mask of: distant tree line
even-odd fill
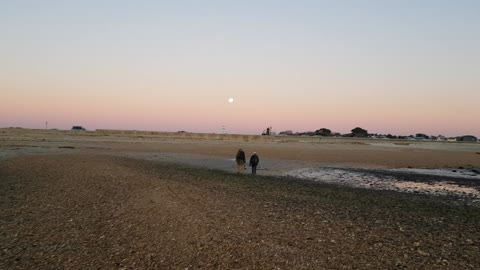
[[[290,136],[288,135],[305,136],[314,136],[335,137],[368,137],[369,135],[368,131],[362,128],[358,127],[357,127],[353,129],[352,128],[351,133],[346,134],[342,134],[338,132],[331,132],[333,131],[327,128],[321,128],[315,131],[299,132],[294,132],[290,130],[283,131],[279,133],[279,135]]]
[[[440,135],[436,136],[429,135],[422,133],[417,133],[414,135],[407,135],[409,136],[387,134],[369,133],[366,129],[359,127],[355,127],[350,133],[342,134],[338,132],[335,132],[327,128],[321,128],[317,130],[313,131],[301,132],[294,132],[290,130],[279,132],[279,135],[285,136],[289,136],[293,135],[298,136],[311,136],[334,137],[349,137],[366,138],[393,139],[404,139],[427,140],[440,140],[457,139],[461,137],[475,137],[467,135],[468,136],[452,137],[448,138],[445,136]]]

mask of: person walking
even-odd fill
[[[257,166],[259,162],[259,158],[257,154],[255,153],[257,152],[253,152],[253,155],[250,157],[249,166],[253,167],[252,168],[252,175],[256,175],[256,172]]]
[[[246,159],[244,151],[240,148],[237,153],[236,156],[237,169],[237,173],[241,173],[244,169],[245,163],[246,163]]]

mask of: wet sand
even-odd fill
[[[82,132],[12,129],[0,129],[0,160],[18,156],[41,154],[89,154],[128,157],[145,160],[165,162],[233,172],[235,168],[234,155],[238,148],[243,148],[248,156],[255,150],[260,156],[261,161],[257,172],[262,175],[279,176],[289,176],[322,182],[333,183],[355,187],[392,190],[396,191],[454,197],[476,204],[480,203],[480,156],[480,143],[471,143],[359,139],[339,138],[267,137],[254,137],[239,136],[234,140],[228,140],[221,137],[201,134],[169,134],[157,133],[153,135],[142,132],[135,134],[124,134],[103,132]],[[361,178],[353,169],[363,169]],[[461,180],[466,177],[475,180],[467,183]],[[407,180],[401,180],[404,174],[412,176]]]
[[[26,154],[47,153],[84,153],[107,154],[140,154],[148,155],[181,154],[206,156],[224,159],[229,159],[233,158],[238,148],[243,148],[248,156],[254,151],[258,152],[263,161],[271,161],[304,162],[319,165],[342,165],[355,167],[414,168],[436,168],[469,166],[476,168],[480,167],[480,143],[471,143],[379,140],[340,138],[322,138],[310,140],[310,138],[270,137],[266,140],[258,140],[242,141],[242,137],[236,140],[208,139],[208,136],[196,136],[185,137],[179,136],[145,135],[124,135],[93,132],[83,132],[13,129],[0,129],[0,159]],[[277,169],[274,165],[270,169]]]

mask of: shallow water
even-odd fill
[[[358,188],[363,188],[381,190],[393,190],[401,192],[426,194],[444,196],[452,196],[460,198],[468,199],[474,202],[480,202],[480,175],[476,174],[452,174],[451,171],[444,169],[436,169],[432,170],[426,169],[407,169],[373,170],[359,170],[348,168],[315,167],[311,168],[304,168],[287,172],[286,175],[303,179],[307,179],[320,182],[336,184]],[[463,181],[468,178],[468,182]],[[406,178],[415,180],[407,180]]]

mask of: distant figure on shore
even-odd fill
[[[237,173],[241,173],[244,169],[245,163],[246,163],[246,159],[244,151],[240,148],[237,153],[236,156],[237,169]]]
[[[261,135],[264,135],[269,136],[270,134],[271,127],[269,127],[261,133],[263,134]]]
[[[250,158],[249,162],[249,166],[253,167],[252,168],[252,175],[256,175],[256,172],[257,166],[259,162],[259,158],[257,154],[255,153],[257,152],[253,152],[253,154]]]

